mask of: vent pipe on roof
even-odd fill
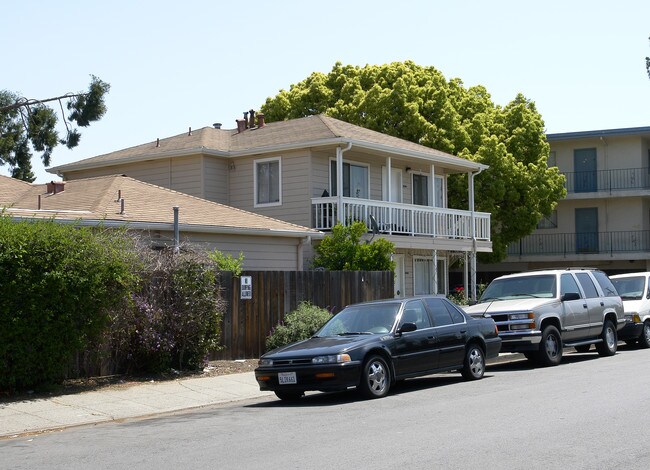
[[[216,129],[221,129],[222,123],[215,123],[214,122],[213,127]]]
[[[176,255],[179,251],[180,236],[179,231],[179,209],[178,205],[173,207],[174,221],[174,242],[173,240],[174,246],[174,252]]]
[[[244,118],[244,122],[245,128],[248,128],[248,112],[243,112]]]
[[[252,108],[250,111],[249,109],[249,128],[254,128],[255,126],[255,112]]]
[[[125,200],[124,198],[120,198],[120,214],[122,214],[122,216],[125,212]]]
[[[188,136],[191,136],[192,134],[192,129],[193,128],[189,127],[188,134]]]
[[[40,210],[41,210],[41,196],[39,193],[38,198],[38,202],[37,209]]]
[[[157,138],[156,145],[156,147],[160,147],[160,140],[161,139]]]

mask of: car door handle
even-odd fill
[[[601,306],[604,306],[604,302],[602,300],[600,303]]]
[[[583,308],[587,309],[587,307],[588,309],[587,304],[583,304]]]

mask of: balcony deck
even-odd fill
[[[532,234],[508,246],[508,256],[560,256],[567,257],[571,255],[605,255],[638,253],[650,251],[650,231],[619,231],[615,232],[581,233]]]
[[[649,168],[628,168],[624,169],[573,172],[563,172],[566,178],[565,186],[568,194],[574,194],[594,192],[597,193],[612,193],[628,191],[639,191],[650,190],[650,172]]]
[[[480,241],[490,241],[490,213],[473,212],[474,227],[472,232],[472,212],[468,211],[388,202],[356,198],[344,197],[341,209],[344,223],[351,221],[361,221],[371,228],[371,215],[376,221],[380,233],[392,235],[424,236],[451,239],[464,239],[471,240],[474,235]],[[329,231],[338,222],[339,206],[339,197],[333,197],[312,198],[313,220],[313,228],[320,230]]]

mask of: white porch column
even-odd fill
[[[387,182],[386,180],[387,188],[387,200],[388,202],[392,202],[392,168],[391,166],[392,162],[392,158],[387,156],[386,161],[386,174]]]
[[[437,251],[435,248],[432,252],[433,266],[433,274],[432,278],[433,284],[432,293],[434,294],[438,294],[438,260]]]
[[[476,245],[475,209],[474,186],[474,176],[479,173],[468,172],[468,177],[469,205],[470,205],[469,209],[471,213],[470,221],[471,225],[472,249],[470,263],[470,276],[471,300],[475,301],[477,300],[476,281],[477,260],[476,255],[477,250]]]
[[[343,152],[350,150],[353,143],[349,142],[346,148],[337,147],[336,152],[337,183],[337,207],[337,221],[343,225],[344,219],[343,192]]]

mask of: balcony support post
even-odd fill
[[[344,220],[343,191],[343,153],[351,149],[352,145],[352,142],[349,142],[346,148],[342,149],[339,145],[336,150],[336,157],[337,179],[337,199],[338,197],[337,206],[337,222],[343,224]]]

